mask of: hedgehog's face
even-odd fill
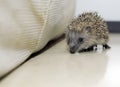
[[[67,45],[68,43],[70,53],[74,53],[78,51],[81,44],[83,44],[84,40],[84,37],[81,36],[80,32],[72,30],[69,30],[69,32],[67,36]]]
[[[80,50],[80,48],[81,50],[84,45],[86,41],[87,36],[85,35],[87,35],[86,32],[75,31],[74,29],[72,30],[73,29],[68,29],[68,32],[66,33],[67,45],[68,43],[70,53],[74,53]]]

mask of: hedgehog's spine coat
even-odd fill
[[[91,50],[93,46],[99,44],[103,45],[103,47],[107,49],[111,47],[107,45],[108,41],[109,41],[109,37],[108,35],[109,33],[107,25],[103,18],[100,17],[97,13],[98,12],[86,12],[82,14],[77,17],[77,18],[73,20],[69,26],[68,26],[70,30],[71,30],[82,33],[86,27],[90,27],[92,29],[86,33],[94,37],[94,38],[90,40],[95,42],[87,48],[89,49],[87,50]],[[89,41],[88,44],[89,46]]]

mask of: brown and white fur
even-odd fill
[[[81,15],[73,20],[68,26],[68,30],[66,32],[66,37],[67,43],[69,47],[70,52],[73,53],[77,52],[77,51],[81,52],[85,51],[89,51],[93,50],[93,47],[99,45],[97,44],[102,45],[103,45],[103,48],[107,49],[111,47],[107,45],[108,41],[109,41],[109,37],[108,35],[109,33],[107,25],[105,21],[95,12],[88,12],[81,14]]]

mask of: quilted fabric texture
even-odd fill
[[[50,40],[58,37],[65,32],[65,27],[66,27],[73,17],[74,16],[75,0],[0,0],[0,77],[4,75],[13,69],[24,61],[33,53],[43,48]],[[68,6],[69,4],[69,8]]]

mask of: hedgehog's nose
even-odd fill
[[[75,52],[75,46],[71,46],[73,47],[70,47],[70,53],[74,54]]]
[[[70,49],[70,53],[73,54],[76,52],[71,50]]]

